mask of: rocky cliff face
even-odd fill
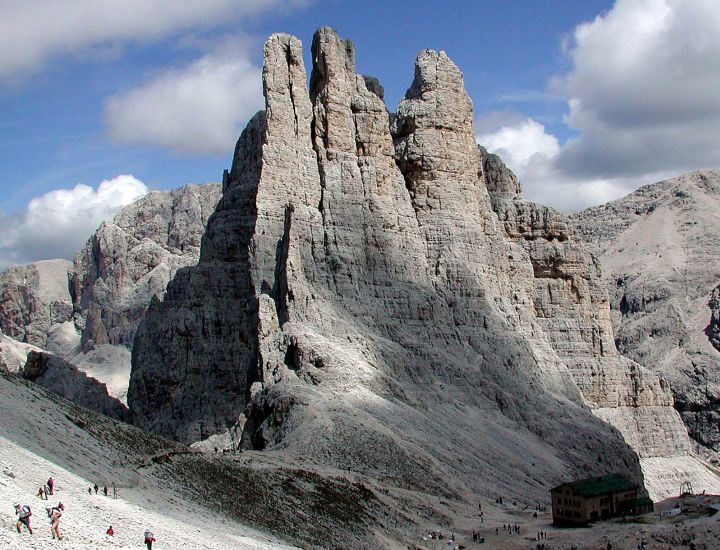
[[[134,421],[145,428],[188,442],[230,430],[246,448],[271,449],[290,459],[361,471],[399,484],[443,494],[462,494],[464,487],[536,494],[567,472],[627,470],[639,477],[637,458],[617,431],[591,414],[590,409],[618,427],[645,456],[688,452],[688,437],[672,408],[668,389],[654,376],[616,353],[605,293],[593,265],[563,219],[552,210],[521,201],[517,179],[502,170],[493,157],[478,152],[472,127],[473,110],[459,71],[443,52],[424,51],[418,56],[414,80],[396,114],[388,114],[376,82],[355,73],[355,48],[329,29],[320,29],[312,42],[313,70],[308,94],[300,41],[288,35],[273,35],[265,45],[263,80],[267,109],[254,117],[238,141],[231,170],[225,174],[222,197],[203,238],[199,265],[178,270],[163,299],[155,300],[139,327],[133,348],[133,368],[128,398]]]
[[[720,172],[701,171],[644,187],[622,199],[584,211],[574,217],[580,235],[601,262],[609,292],[618,350],[664,377],[672,387],[675,404],[694,439],[716,451],[720,449],[720,353],[717,346],[718,308],[718,284],[720,280],[720,193]]]
[[[162,296],[168,283],[179,268],[194,264],[198,261],[200,242],[208,219],[215,207],[222,191],[219,184],[189,185],[167,192],[152,192],[124,209],[109,223],[102,224],[74,260],[70,289],[74,306],[74,322],[80,337],[78,353],[70,356],[70,360],[88,374],[107,384],[112,395],[125,400],[130,373],[130,351],[138,324],[144,315],[153,297]]]
[[[618,353],[614,343],[608,295],[599,265],[586,251],[581,238],[573,229],[570,221],[551,209],[523,200],[519,188],[513,196],[515,178],[494,155],[488,155],[480,148],[486,179],[490,181],[504,181],[509,183],[491,192],[493,207],[504,226],[507,235],[525,250],[533,267],[533,306],[545,336],[557,355],[569,368],[586,401],[596,415],[619,429],[628,443],[638,452],[651,494],[657,497],[669,494],[672,484],[687,477],[703,487],[718,487],[717,479],[711,477],[702,462],[691,458],[693,448],[678,414],[673,409],[673,399],[668,382]]]
[[[49,335],[55,326],[71,319],[73,306],[68,289],[69,273],[73,264],[66,260],[47,260],[33,263],[23,266],[9,268],[0,274],[0,329],[6,335],[18,341],[45,348],[48,343]]]
[[[711,314],[710,322],[707,328],[707,332],[710,342],[716,350],[720,351],[720,285],[713,290],[709,303]]]
[[[76,314],[75,322],[82,331],[82,349],[86,352],[104,344],[131,347],[138,321],[142,318],[152,296],[162,295],[167,284],[178,268],[196,263],[199,253],[200,241],[209,217],[218,201],[221,190],[219,184],[190,185],[168,192],[153,192],[124,209],[109,223],[103,223],[74,260],[70,289]]]
[[[68,360],[90,375],[107,384],[111,394],[121,399],[125,399],[130,371],[130,350],[138,322],[143,316],[153,296],[162,295],[168,283],[179,267],[196,264],[199,255],[200,241],[208,220],[222,192],[219,184],[190,185],[168,192],[153,192],[121,211],[112,221],[101,225],[72,263],[64,260],[51,260],[8,269],[0,277],[0,329],[15,340],[36,345]]]

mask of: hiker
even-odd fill
[[[43,493],[46,501],[47,500],[49,499],[49,490],[47,485],[46,483],[43,487]]]
[[[147,550],[151,550],[152,548],[152,543],[156,540],[153,533],[150,529],[146,529],[145,533],[144,534],[144,539],[147,549]]]
[[[107,529],[106,534],[107,535],[111,537],[114,537],[114,531],[112,526],[111,526]]]
[[[108,494],[108,489],[107,485],[105,485],[103,490],[104,492],[104,494],[107,498]]]
[[[42,501],[44,498],[44,494],[43,487],[39,487],[38,496]]]
[[[98,485],[96,484],[94,484],[94,490],[95,494],[97,494],[99,489]]]
[[[496,526],[495,532],[496,530],[496,536],[500,535],[499,534],[499,530]]]
[[[47,486],[49,490],[49,494],[52,495],[54,494],[54,481],[52,477],[50,477],[47,482]]]
[[[15,503],[14,507],[15,509],[15,514],[18,515],[18,520],[16,524],[17,532],[21,534],[21,525],[25,525],[30,534],[34,534],[30,525],[30,518],[32,514],[31,508],[27,504],[21,506],[20,503]]]
[[[58,540],[62,540],[62,536],[59,527],[60,519],[64,510],[64,506],[61,501],[58,505],[52,508],[48,509],[48,515],[50,519],[51,523],[51,530],[52,538],[54,539],[57,537]]]
[[[90,487],[88,487],[88,494],[91,495],[92,495],[92,488]]]

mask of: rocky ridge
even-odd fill
[[[76,404],[117,420],[128,421],[129,417],[128,409],[118,400],[110,396],[105,385],[79,371],[75,366],[54,355],[39,351],[30,351],[25,364],[19,373],[23,378],[31,381],[48,390],[69,400]]]
[[[190,185],[167,192],[154,191],[125,208],[109,222],[101,225],[74,260],[70,289],[75,310],[75,323],[82,330],[81,343],[84,353],[105,344],[131,348],[137,325],[152,297],[163,294],[167,284],[178,268],[196,263],[199,253],[200,241],[209,217],[218,201],[221,190],[218,184]]]
[[[718,286],[720,282],[720,252],[716,244],[720,241],[720,173],[716,171],[699,171],[644,187],[619,200],[583,211],[573,217],[582,238],[601,263],[609,293],[617,346],[620,352],[664,377],[672,388],[675,404],[693,439],[716,451],[720,450],[720,347],[718,343]]]
[[[35,346],[17,341],[5,335],[0,330],[0,370],[13,373],[20,371],[26,363],[28,354],[32,351],[41,351],[41,349]]]
[[[125,421],[129,420],[128,408],[118,400],[110,396],[105,385],[86,375],[68,362],[33,345],[15,341],[0,332],[0,370],[31,381],[77,404],[115,419]]]
[[[178,270],[163,299],[154,300],[135,337],[129,401],[134,423],[188,443],[226,431],[245,448],[271,450],[283,456],[361,472],[416,489],[458,496],[468,490],[537,494],[563,475],[620,469],[640,478],[637,458],[618,433],[597,416],[617,427],[633,448],[646,458],[689,457],[690,445],[666,384],[615,350],[606,295],[596,268],[564,220],[555,211],[522,201],[518,180],[476,146],[472,126],[473,110],[459,71],[444,52],[422,51],[417,58],[414,81],[395,114],[388,113],[375,81],[355,73],[355,48],[330,29],[320,29],[312,42],[313,70],[308,93],[300,40],[288,35],[273,35],[265,44],[263,78],[266,108],[252,119],[238,141],[232,167],[224,176],[222,197],[204,235],[198,266]],[[518,485],[517,472],[528,476]]]

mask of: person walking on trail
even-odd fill
[[[52,477],[50,477],[47,482],[47,486],[49,490],[49,494],[52,495],[54,494],[54,481]]]
[[[42,489],[44,494],[45,500],[48,500],[49,498],[49,490],[47,484],[45,484]]]
[[[62,536],[59,529],[60,519],[64,511],[64,506],[61,501],[58,505],[52,508],[48,509],[48,514],[50,518],[51,524],[51,533],[53,539],[57,538],[58,540],[62,540]]]
[[[94,488],[95,494],[97,494],[99,489],[98,485],[96,483],[93,488]]]
[[[104,494],[107,498],[108,494],[108,489],[107,485],[105,485],[103,490],[104,492]]]
[[[37,496],[42,500],[47,500],[46,491],[45,492],[42,486],[39,489],[38,494]]]
[[[30,518],[32,514],[31,508],[26,504],[21,506],[20,503],[15,503],[15,514],[18,515],[18,520],[16,526],[18,533],[21,533],[21,525],[24,525],[32,536],[33,532],[30,523]]]
[[[106,532],[106,535],[111,536],[109,537],[114,537],[114,531],[112,526],[109,526],[109,527]]]
[[[146,529],[145,533],[144,534],[144,541],[146,545],[147,550],[152,550],[152,543],[156,540],[153,533],[150,529]]]

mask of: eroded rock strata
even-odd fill
[[[711,449],[720,450],[720,351],[718,347],[718,285],[720,281],[720,188],[720,172],[707,170],[695,172],[644,187],[619,200],[583,211],[574,217],[580,235],[602,264],[610,299],[617,346],[620,352],[664,377],[671,384],[675,405],[693,438]]]
[[[556,212],[521,200],[519,183],[477,150],[472,126],[473,110],[458,69],[443,52],[423,51],[418,56],[413,83],[394,115],[388,113],[376,82],[355,73],[355,48],[329,29],[320,29],[312,42],[313,70],[308,94],[300,40],[287,35],[273,35],[265,44],[263,79],[266,109],[253,118],[238,141],[232,166],[224,177],[222,197],[203,237],[199,265],[178,270],[163,299],[154,300],[135,337],[129,401],[134,421],[142,427],[187,442],[230,430],[246,448],[272,449],[289,458],[367,473],[405,486],[458,495],[468,488],[535,494],[565,474],[623,470],[640,479],[637,456],[614,428],[594,416],[590,409],[619,428],[635,449],[647,455],[687,452],[687,436],[672,406],[667,386],[638,365],[621,357],[614,346],[606,295],[593,265],[562,218]]]
[[[619,429],[626,440],[639,454],[652,496],[669,495],[673,483],[689,478],[700,486],[718,489],[718,480],[694,454],[687,432],[673,406],[671,386],[663,376],[658,377],[631,360],[619,354],[615,346],[608,295],[599,263],[585,251],[581,237],[575,233],[570,222],[552,209],[524,201],[519,190],[513,195],[507,191],[515,180],[501,162],[481,149],[486,179],[510,183],[497,192],[492,191],[493,206],[504,225],[507,235],[527,251],[533,267],[534,294],[533,305],[545,335],[562,362],[568,366],[587,403],[596,415]]]
[[[709,306],[711,314],[710,321],[706,330],[710,341],[714,348],[720,352],[720,285],[714,289],[709,300]]]

